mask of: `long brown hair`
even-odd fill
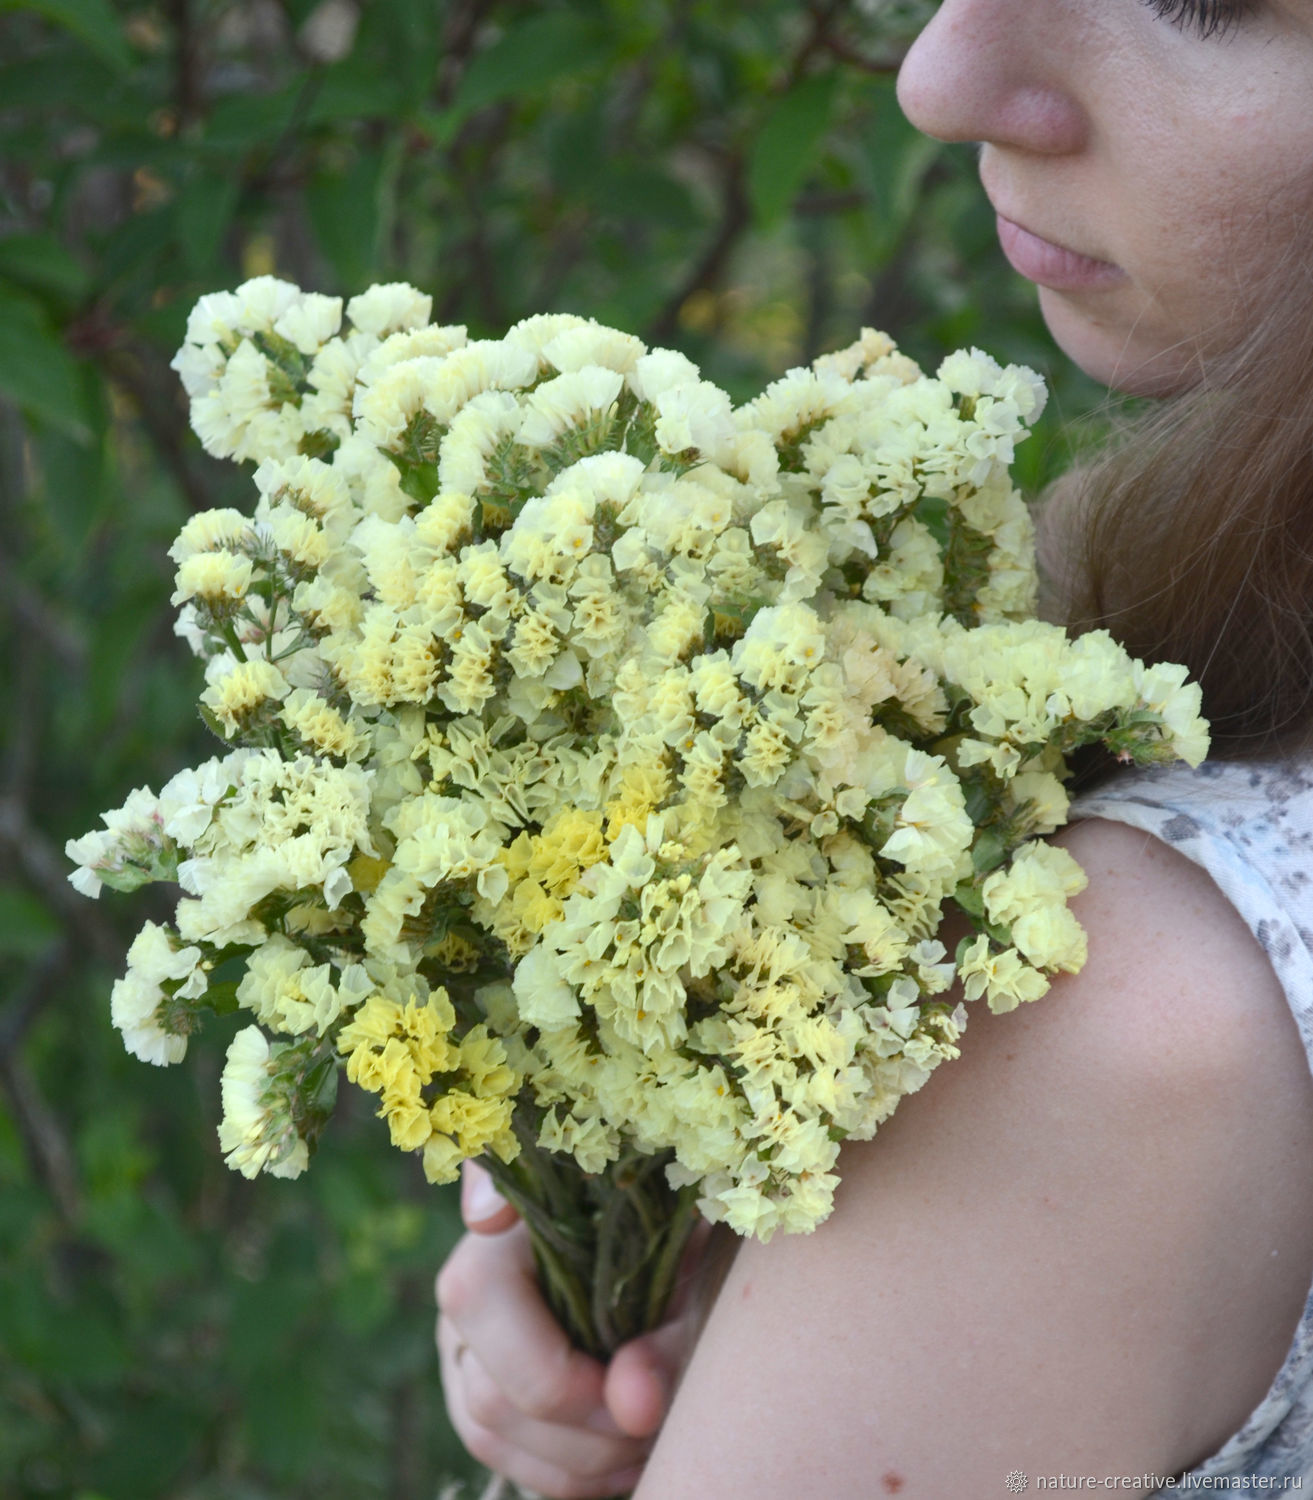
[[[1213,724],[1213,755],[1233,759],[1274,751],[1313,729],[1313,275],[1296,272],[1269,305],[1272,313],[1242,346],[1206,372],[1198,387],[1130,425],[1103,456],[1074,474],[1064,535],[1072,560],[1064,590],[1066,619],[1076,630],[1104,627],[1142,659],[1184,662],[1203,687],[1205,712]]]

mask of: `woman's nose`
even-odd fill
[[[945,0],[909,51],[898,76],[898,99],[909,120],[926,134],[947,141],[983,142],[1042,154],[1070,154],[1083,148],[1090,129],[1076,86],[1076,72],[1081,65],[1070,0]]]

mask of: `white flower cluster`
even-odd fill
[[[669,1154],[671,1182],[699,1185],[702,1213],[750,1234],[811,1228],[830,1211],[839,1141],[867,1135],[958,1046],[969,999],[1007,1010],[1084,960],[1084,937],[1065,904],[1082,880],[1070,858],[1037,840],[1065,818],[1064,755],[1095,738],[1138,761],[1203,755],[1197,692],[1171,669],[1144,670],[1110,641],[1035,623],[1031,523],[1007,473],[1013,450],[1045,400],[1036,376],[974,352],[952,355],[930,379],[876,333],[783,378],[738,410],[683,356],[570,315],[532,317],[495,341],[428,324],[429,301],[409,287],[376,287],[346,305],[265,278],[199,303],[177,362],[209,451],[258,461],[254,516],[218,510],[193,517],[174,545],[181,632],[206,663],[202,710],[220,737],[243,746],[106,817],[108,831],[69,845],[80,890],[175,876],[184,891],[174,929],[147,926],[113,1006],[130,1048],[153,1061],[176,1061],[201,1007],[251,1011],[225,1074],[223,1146],[239,1170],[300,1171],[323,1113],[294,1100],[339,1055],[351,1080],[376,1094],[393,1139],[442,1181],[470,1154],[516,1155],[516,1130],[596,1173],[626,1150]],[[979,934],[953,959],[937,937],[949,901],[966,913]],[[239,954],[246,977],[226,988],[206,980],[215,964]]]

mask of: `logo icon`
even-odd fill
[[[1006,1475],[1004,1483],[1007,1490],[1014,1494],[1021,1494],[1027,1490],[1029,1482],[1027,1474],[1020,1470],[1013,1470]]]

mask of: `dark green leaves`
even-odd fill
[[[125,70],[131,65],[132,55],[125,37],[121,20],[108,0],[0,0],[0,15],[7,11],[25,11],[37,14],[65,30],[97,56],[119,70]]]
[[[783,216],[810,175],[816,170],[823,140],[831,121],[839,75],[829,71],[802,79],[775,104],[752,145],[747,174],[748,192],[756,220],[764,226],[772,226]]]
[[[497,102],[535,97],[558,79],[586,72],[607,63],[611,49],[593,22],[576,11],[561,8],[543,15],[532,16],[505,30],[499,39],[474,56],[463,76],[453,104],[453,116],[457,120]]]
[[[89,441],[90,430],[81,373],[41,302],[11,282],[0,280],[0,394],[6,395],[32,417],[56,427],[66,435],[80,442]]]
[[[40,294],[49,294],[67,302],[74,302],[86,295],[94,283],[92,275],[52,234],[13,235],[0,240],[0,277],[18,287]]]

